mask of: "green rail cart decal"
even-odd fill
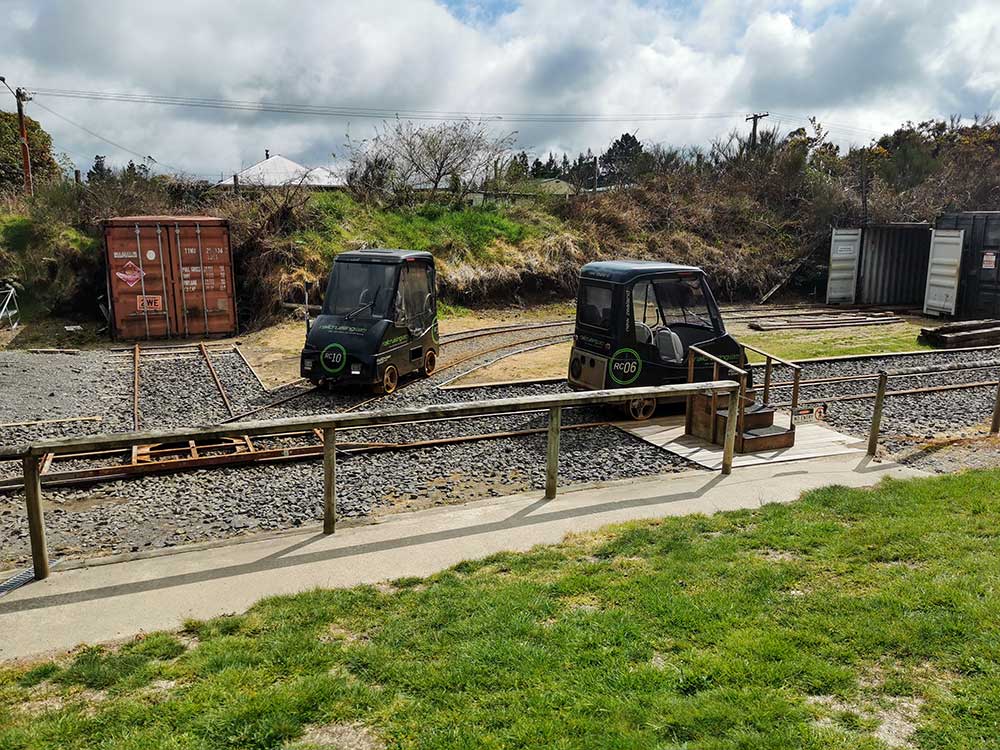
[[[403,343],[407,340],[407,336],[404,334],[383,341],[382,347],[383,349],[392,347]]]
[[[618,385],[626,386],[636,381],[641,373],[642,363],[638,353],[632,348],[621,348],[616,351],[609,360],[608,367],[610,377]]]
[[[320,354],[319,361],[322,368],[328,373],[332,375],[338,374],[345,368],[347,361],[347,355],[345,347],[338,343],[331,343],[324,348]]]

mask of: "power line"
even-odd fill
[[[66,117],[47,106],[35,100],[34,104],[58,118],[100,140],[118,149],[135,156],[145,162],[150,161],[155,164],[166,167],[177,172],[183,172],[178,168],[173,166],[159,161],[148,155],[144,155],[119,143],[107,138],[79,123]]]
[[[476,112],[472,111],[361,107],[342,105],[333,106],[308,104],[169,96],[162,95],[38,88],[31,91],[37,95],[62,98],[147,104],[182,107],[347,118],[389,119],[399,117],[405,119],[434,121],[476,118],[500,120],[513,123],[576,123],[677,121],[707,119],[727,119],[741,116],[740,112],[667,113],[617,113],[613,114],[581,113]]]

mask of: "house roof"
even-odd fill
[[[324,167],[308,168],[281,155],[276,154],[243,170],[236,175],[241,184],[262,187],[275,187],[295,183],[299,183],[311,187],[340,187],[344,183],[330,170]],[[231,178],[217,183],[220,185],[231,184]]]

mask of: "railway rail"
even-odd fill
[[[307,432],[293,432],[179,445],[149,445],[123,453],[119,451],[62,456],[43,461],[42,482],[54,486],[97,482],[155,473],[252,463],[274,463],[315,458],[322,454],[320,435]],[[170,359],[203,359],[215,388],[229,415],[218,423],[240,422],[320,390],[306,387],[249,410],[237,412],[212,359],[216,355],[235,351],[245,361],[237,346],[204,344],[134,347],[118,352],[133,361],[133,429],[141,429],[141,375],[143,362]],[[439,367],[435,376],[475,359],[501,354],[445,380],[435,377],[432,390],[451,390],[453,381],[503,359],[569,339],[569,334],[548,333],[477,349]],[[361,440],[339,445],[342,456],[419,447],[452,445],[457,443],[532,435],[541,429],[493,430],[475,435],[444,435],[434,439],[377,441]],[[841,384],[878,381],[879,373],[869,372],[849,375],[803,378],[799,384],[803,392],[802,405],[870,400],[876,398],[876,391],[811,397],[810,388],[835,387]],[[886,391],[885,396],[913,395],[996,386],[996,379],[928,384]],[[801,364],[820,365],[844,361],[887,360],[941,356],[937,351],[801,360]],[[480,338],[523,331],[533,333],[568,325],[563,321],[525,326],[501,326],[473,332],[461,339]],[[951,377],[1000,368],[1000,362],[979,361],[941,371]],[[361,410],[383,397],[375,396],[336,407],[335,413]],[[534,384],[552,384],[551,378],[537,381],[518,381],[500,385],[476,384],[469,387],[499,389]],[[579,425],[567,425],[566,429],[609,426],[611,421],[589,421]],[[780,392],[792,387],[792,381],[770,383],[771,390]],[[18,488],[17,480],[0,481],[0,491]],[[948,355],[968,351],[983,351],[1000,348],[983,347],[949,351]],[[788,407],[789,401],[779,401],[773,405]],[[405,388],[425,380],[415,380],[400,387]],[[933,379],[937,373],[930,371],[923,376]],[[71,468],[61,469],[65,461]],[[83,467],[81,462],[93,462]]]

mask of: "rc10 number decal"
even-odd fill
[[[642,367],[641,359],[636,351],[630,348],[622,348],[615,352],[609,361],[609,375],[616,384],[624,386],[632,383],[639,377]]]
[[[330,374],[337,374],[343,370],[347,362],[347,356],[345,348],[340,343],[332,343],[325,347],[321,353],[319,360],[323,369]]]

